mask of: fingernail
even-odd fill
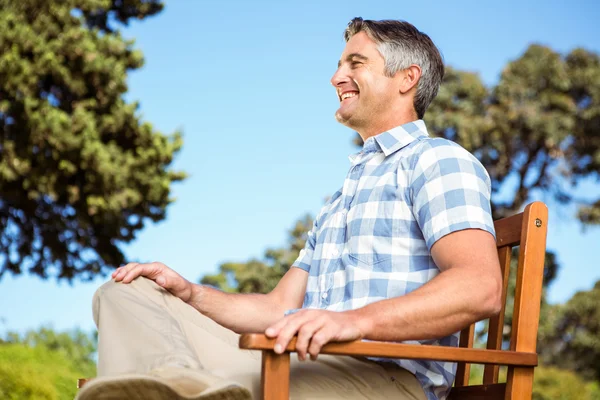
[[[274,334],[274,330],[273,328],[269,328],[265,331],[266,335],[272,336]]]
[[[274,351],[277,353],[282,353],[283,351],[283,346],[279,344],[276,344],[274,347]]]

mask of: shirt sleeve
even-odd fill
[[[300,251],[299,255],[296,260],[292,265],[292,267],[300,268],[305,271],[309,272],[313,257],[316,241],[317,223],[318,217],[314,220],[312,228],[308,231],[307,238],[304,248]]]
[[[412,208],[429,250],[436,241],[448,234],[456,231],[475,228],[489,232],[495,237],[490,201],[491,195],[491,183],[488,173],[480,162],[471,154],[459,145],[445,139],[438,138],[425,141],[421,150],[417,155],[410,184],[410,194],[412,204]]]

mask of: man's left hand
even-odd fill
[[[304,361],[308,352],[312,361],[316,360],[321,348],[330,341],[349,341],[361,339],[365,336],[359,328],[359,317],[354,313],[348,311],[344,312],[336,312],[321,310],[312,310],[306,309],[285,317],[281,320],[267,329],[265,333],[268,337],[277,338],[274,349],[276,353],[282,354],[293,337],[297,334],[296,349],[299,360]]]

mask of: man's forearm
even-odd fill
[[[500,305],[500,288],[498,280],[484,274],[477,274],[477,271],[466,269],[452,269],[442,273],[429,282],[413,292],[401,297],[379,301],[348,313],[355,314],[357,323],[365,335],[365,339],[385,341],[397,341],[441,338],[458,331],[473,322],[497,313]]]
[[[237,333],[254,333],[263,332],[266,328],[280,319],[284,316],[285,308],[282,304],[274,300],[273,296],[262,294],[240,294],[226,293],[207,286],[194,284],[192,297],[188,303],[200,312],[226,328],[230,329]]]

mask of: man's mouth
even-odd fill
[[[357,91],[347,91],[349,92],[345,92],[340,95],[340,101],[342,102],[345,100],[358,96],[359,92]]]

